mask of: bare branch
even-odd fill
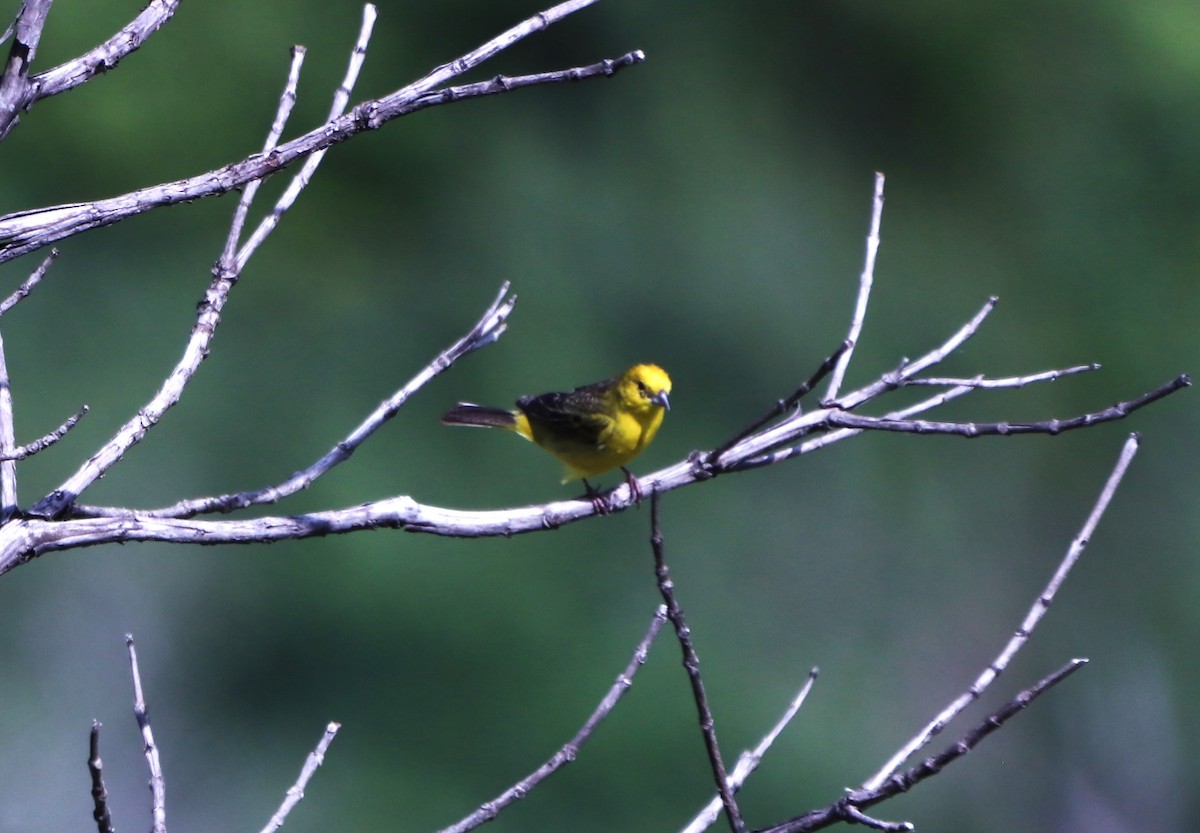
[[[972,378],[934,377],[923,377],[909,378],[904,381],[904,386],[961,386],[977,388],[1019,388],[1032,383],[1055,380],[1062,377],[1101,369],[1098,363],[1081,365],[1012,377],[991,379],[981,375]]]
[[[234,271],[241,271],[252,255],[278,225],[286,211],[290,208],[308,183],[323,159],[327,149],[321,149],[310,155],[279,198],[272,212],[267,215],[238,253]],[[376,7],[372,4],[365,4],[358,38],[352,51],[348,67],[342,82],[335,91],[327,120],[332,121],[344,112],[364,61],[376,17]],[[264,155],[275,147],[279,135],[273,131],[273,141],[264,150]],[[287,118],[282,111],[278,122]],[[261,183],[260,179],[251,184]]]
[[[469,70],[522,39],[591,4],[598,0],[569,0],[529,18],[455,60],[437,67],[424,77],[384,97],[359,103],[352,111],[272,150],[197,176],[149,187],[108,199],[29,210],[0,217],[0,263],[89,229],[104,226],[152,209],[224,193],[276,172],[304,157],[344,141],[364,131],[376,129],[392,119],[432,106],[478,95],[489,95],[536,84],[569,82],[586,77],[609,77],[619,68],[640,62],[644,57],[641,52],[632,52],[617,61],[601,62],[594,71],[576,68],[530,76],[522,76],[502,82],[467,86],[452,92],[434,90],[453,78]]]
[[[291,49],[292,60],[284,89],[277,107],[276,115],[264,143],[262,153],[267,153],[277,146],[295,105],[300,72],[307,52],[303,46],[295,45]],[[224,249],[219,262],[222,270],[232,273],[238,273],[236,253],[250,208],[263,180],[259,179],[248,183],[243,190],[231,222]]]
[[[1010,719],[1028,706],[1041,695],[1087,664],[1087,658],[1075,658],[1031,687],[1018,693],[1013,699],[983,720],[943,752],[902,773],[892,775],[875,789],[861,789],[850,792],[845,800],[859,807],[870,806],[907,790],[924,780],[937,774],[948,764],[962,757],[973,749],[986,737],[1001,728]]]
[[[150,725],[142,688],[134,641],[131,634],[126,634],[126,641],[131,669],[134,692],[134,713],[143,737],[145,753],[151,775],[149,785],[152,795],[152,833],[166,833],[165,783],[158,752]]]
[[[947,765],[973,749],[986,737],[999,729],[1009,720],[1043,694],[1087,663],[1087,659],[1073,659],[1064,666],[1028,689],[1022,691],[1008,703],[982,721],[948,749],[904,773],[891,777],[877,790],[858,789],[853,791],[826,807],[806,813],[777,825],[762,829],[757,833],[806,833],[844,822],[866,824],[876,829],[901,831],[914,829],[910,822],[882,822],[864,814],[862,809],[879,803],[906,791],[927,778],[937,774]]]
[[[19,121],[20,113],[28,109],[35,97],[34,87],[28,80],[29,69],[35,57],[41,37],[53,0],[25,0],[13,26],[13,40],[3,74],[0,78],[0,141],[4,138]]]
[[[33,82],[34,92],[34,101],[64,92],[88,81],[97,75],[115,68],[123,58],[140,48],[144,42],[171,18],[179,5],[179,0],[150,0],[142,12],[128,24],[106,41],[75,59],[34,76]]]
[[[92,779],[93,819],[97,823],[98,833],[115,833],[107,802],[107,792],[103,779],[102,770],[103,764],[99,752],[99,732],[102,725],[99,721],[94,720],[91,728],[89,749],[88,768]]]
[[[847,369],[863,327],[874,278],[874,269],[880,242],[880,230],[884,199],[885,175],[881,172],[876,172],[869,232],[867,237],[864,267],[860,277],[859,290],[849,332],[845,341],[851,346],[840,357],[824,399],[827,402],[836,400]]]
[[[815,666],[810,670],[807,680],[793,699],[781,718],[753,749],[742,753],[734,769],[729,775],[728,781],[732,789],[736,792],[742,787],[749,775],[753,773],[770,747],[798,712],[812,688],[819,672]],[[722,807],[721,799],[718,794],[680,833],[700,833],[714,823],[720,814]]]
[[[14,407],[3,340],[0,336],[0,457],[13,455],[16,451],[14,421]],[[16,515],[18,506],[16,467],[13,459],[0,460],[0,524],[6,523]]]
[[[219,324],[223,307],[247,260],[261,241],[275,227],[276,217],[271,223],[232,259],[223,256],[218,262],[208,290],[197,311],[197,317],[183,355],[149,403],[119,429],[116,434],[63,484],[32,507],[30,514],[46,517],[57,516],[120,459],[128,449],[142,440],[145,435],[180,399],[186,386],[209,351],[209,345]],[[294,85],[304,53],[293,52],[293,61],[273,126],[267,137],[266,145],[269,149],[277,139],[294,101]],[[365,11],[362,32],[354,50],[346,80],[335,96],[335,107],[344,101],[361,65],[361,57],[374,20],[374,8],[368,4]],[[244,220],[255,190],[251,188],[238,204],[225,250],[227,254],[232,250],[234,238]],[[320,161],[319,155],[305,167],[309,175]]]
[[[0,575],[44,553],[114,542],[143,541],[200,544],[257,543],[349,533],[369,529],[389,528],[454,537],[508,536],[554,528],[592,516],[597,511],[589,497],[500,510],[467,511],[424,505],[406,495],[343,508],[294,516],[272,516],[248,520],[211,521],[150,517],[131,511],[95,508],[96,516],[50,521],[30,514],[0,528]],[[726,458],[729,471],[767,465],[819,448],[863,430],[847,428],[818,437],[798,446],[752,457],[744,450]],[[642,488],[666,492],[712,476],[690,459],[641,478]],[[810,432],[836,411],[814,411],[777,431],[773,446]],[[605,498],[611,509],[623,509],[634,504],[627,485],[620,485]],[[957,388],[927,399],[920,407],[931,407],[973,389]],[[1173,383],[1133,402],[1139,407],[1182,387]],[[1126,405],[1111,418],[1119,418],[1135,409]]]
[[[52,263],[58,256],[58,251],[55,247],[27,279],[16,290],[0,303],[0,317],[10,310],[18,303],[25,298],[42,279]]]
[[[1190,385],[1190,377],[1184,374],[1134,399],[1119,402],[1104,410],[1080,415],[1066,419],[1052,419],[1034,422],[960,423],[866,417],[842,412],[831,411],[826,421],[829,426],[864,430],[878,430],[926,434],[946,434],[970,438],[992,435],[1028,434],[1032,433],[1054,435],[1067,431],[1125,418],[1131,413],[1168,395]]]
[[[822,364],[809,379],[787,398],[780,401],[764,415],[708,454],[707,463],[715,463],[724,452],[749,436],[755,433],[774,420],[790,411],[799,403],[800,399],[812,390],[852,348],[851,341],[844,341]]]
[[[313,752],[308,755],[296,782],[287,791],[285,799],[260,833],[274,833],[282,826],[288,815],[304,796],[304,791],[309,781],[324,761],[324,756],[341,726],[338,722],[330,722]]]
[[[976,333],[981,325],[995,307],[999,299],[993,295],[972,318],[942,344],[915,361],[904,361],[896,371],[886,374],[877,381],[849,394],[844,395],[835,401],[824,400],[823,404],[829,407],[839,407],[845,410],[852,410],[867,401],[887,391],[898,387],[924,370],[942,361]]]
[[[412,396],[431,380],[449,368],[464,355],[493,343],[505,332],[507,319],[515,306],[516,297],[508,295],[509,285],[506,281],[502,286],[493,303],[469,332],[441,353],[411,380],[381,404],[348,436],[334,445],[326,454],[307,468],[295,473],[281,484],[251,491],[181,501],[172,506],[136,512],[141,517],[172,518],[185,518],[213,512],[227,513],[253,505],[271,504],[306,488],[336,466],[345,461],[373,434],[397,413]],[[113,510],[107,507],[77,506],[74,515],[81,517],[124,517],[130,513],[126,509]]]
[[[23,518],[0,528],[0,574],[41,554],[74,547],[133,540],[207,544],[267,542],[383,528],[461,537],[507,536],[561,526],[596,514],[596,503],[591,497],[502,510],[470,512],[425,505],[403,495],[337,510],[242,521],[199,521],[183,516],[201,512],[229,511],[251,503],[269,502],[301,488],[341,459],[404,399],[420,380],[380,407],[349,439],[312,466],[279,486],[253,492],[184,501],[168,508],[143,512],[113,507],[72,507],[76,495],[69,489],[75,482],[88,483],[115,460],[133,432],[138,438],[160,414],[163,397],[177,398],[179,387],[202,357],[224,297],[219,278],[216,289],[211,289],[185,356],[150,406],[118,434],[119,448],[111,442],[61,489],[38,502]],[[723,473],[772,465],[872,429],[945,431],[966,435],[1041,432],[1051,434],[1124,416],[1191,383],[1186,376],[1107,410],[1065,420],[1007,424],[937,423],[912,420],[913,416],[983,387],[982,375],[882,417],[860,417],[846,412],[909,383],[973,336],[995,305],[994,297],[947,341],[915,361],[904,360],[896,369],[823,408],[803,413],[796,412],[728,447],[714,466],[703,452],[640,479],[642,490],[665,492]],[[620,511],[638,502],[628,482],[605,494],[603,505],[610,511]],[[1050,380],[1066,372],[1033,374],[1001,381],[1014,383]],[[484,331],[466,350],[486,345],[503,331],[503,326]],[[502,319],[509,309],[503,307],[495,314]]]
[[[0,461],[12,461],[21,460],[33,455],[58,442],[70,431],[89,410],[88,405],[83,405],[78,411],[53,431],[27,444],[14,448],[12,451],[0,454]]]
[[[876,790],[903,765],[906,760],[928,743],[971,703],[978,699],[987,688],[1007,667],[1012,659],[1025,644],[1053,601],[1059,589],[1082,554],[1138,450],[1139,438],[1135,433],[1128,438],[1092,510],[1047,584],[1036,599],[1019,627],[1004,648],[963,694],[954,700],[919,733],[907,743],[874,775],[862,785],[863,790]]]
[[[690,681],[704,740],[717,790],[728,819],[732,833],[743,833],[745,826],[730,783],[717,740],[713,715],[708,702],[699,668],[699,662],[683,612],[674,594],[674,588],[665,559],[659,513],[660,495],[656,490],[651,496],[651,542],[658,586],[667,608],[667,614],[674,627],[683,654],[683,664]]]
[[[632,685],[633,678],[645,661],[650,647],[657,636],[667,617],[665,606],[660,606],[654,614],[649,629],[635,650],[628,664],[596,708],[573,738],[562,747],[547,761],[535,771],[491,801],[485,803],[473,812],[455,824],[443,829],[438,833],[465,833],[495,818],[503,809],[526,795],[542,781],[563,766],[573,761],[601,721],[605,719]]]

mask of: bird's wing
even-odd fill
[[[523,411],[538,434],[554,446],[569,445],[598,448],[602,446],[614,420],[607,412],[612,407],[601,385],[589,385],[567,393],[556,392],[524,397],[518,400],[517,405]]]

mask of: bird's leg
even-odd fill
[[[600,515],[606,515],[610,514],[610,507],[602,494],[597,490],[585,478],[581,480],[585,486],[586,492],[586,496],[591,502],[596,513]]]
[[[626,483],[628,484],[633,502],[640,505],[643,495],[638,479],[625,467],[621,465],[621,470],[625,473]]]

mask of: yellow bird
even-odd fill
[[[640,497],[636,481],[624,466],[642,452],[655,436],[669,407],[670,379],[665,371],[653,364],[639,364],[612,378],[577,388],[569,392],[554,392],[518,398],[515,411],[460,402],[441,417],[443,424],[499,428],[513,431],[549,452],[566,465],[563,484],[581,478],[590,495],[596,496],[587,479],[619,467],[623,470],[636,497]]]

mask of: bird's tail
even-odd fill
[[[444,414],[441,418],[442,424],[500,428],[511,430],[517,430],[517,417],[513,412],[503,409],[478,405],[470,403],[459,403]]]

